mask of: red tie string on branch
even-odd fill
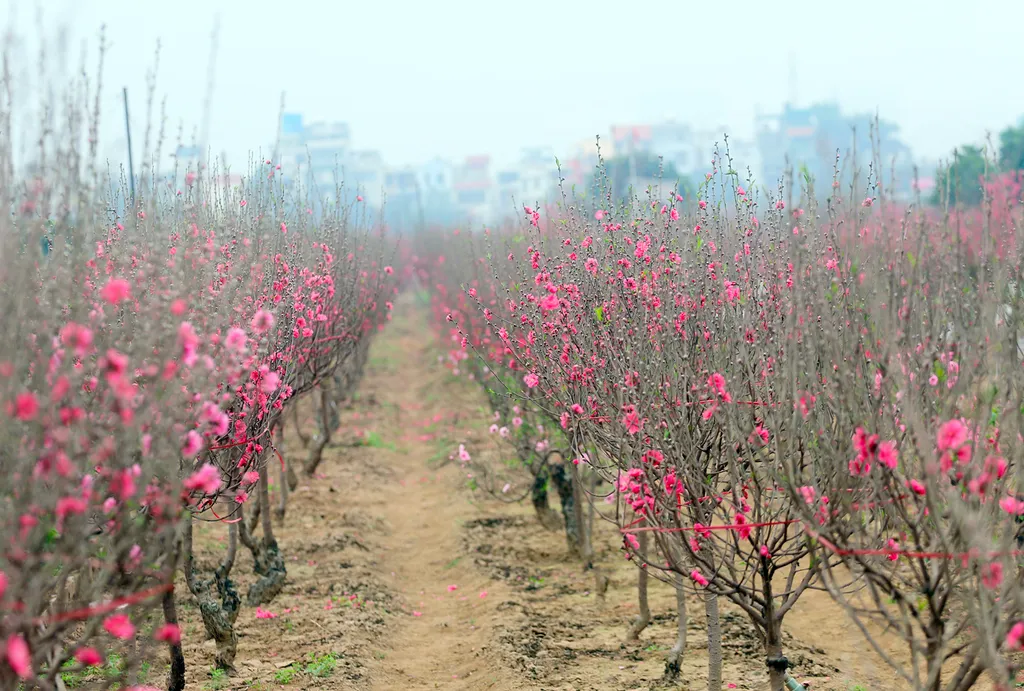
[[[699,528],[693,527],[666,528],[654,526],[632,527],[625,527],[620,529],[622,534],[646,531],[661,533],[688,532],[695,531],[699,532],[710,531],[739,530],[750,530],[755,528],[787,525],[801,522],[797,519],[781,521],[769,521],[765,522],[721,525],[706,525]],[[636,522],[629,525],[634,526]]]
[[[729,402],[735,405],[766,406],[778,406],[782,404],[779,402],[749,401],[745,400],[741,401],[737,400]],[[714,399],[705,399],[694,402],[690,402],[685,404],[688,407],[696,405],[704,405],[724,402]]]
[[[209,508],[210,512],[215,516],[217,520],[212,522],[221,522],[229,524],[238,523],[242,520],[241,516],[233,519],[228,518],[237,511],[237,507],[233,509],[231,513],[226,516],[222,517],[216,512],[214,506],[216,505],[211,505]]]

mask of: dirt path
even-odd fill
[[[460,535],[466,521],[478,519],[482,510],[468,502],[461,484],[468,479],[454,468],[448,457],[454,445],[448,435],[473,436],[483,411],[446,382],[451,377],[437,364],[436,349],[426,334],[423,322],[410,314],[415,308],[409,300],[402,300],[396,320],[375,345],[376,369],[365,385],[382,405],[395,411],[390,429],[402,432],[395,448],[382,457],[396,472],[395,481],[378,488],[393,532],[380,557],[388,576],[384,579],[413,611],[399,624],[385,657],[376,664],[371,674],[374,689],[414,689],[427,688],[506,689],[514,686],[484,649],[491,637],[497,605],[508,594],[505,585],[488,578],[464,558]],[[432,471],[428,464],[449,466]]]

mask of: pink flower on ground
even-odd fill
[[[7,638],[5,655],[9,666],[20,679],[28,679],[32,674],[31,655],[27,643],[21,634],[13,634]]]
[[[277,617],[277,614],[270,611],[265,610],[258,606],[256,610],[256,618],[261,619],[272,619]]]
[[[185,480],[184,487],[191,491],[201,491],[207,494],[214,494],[221,486],[221,480],[219,470],[213,465],[207,463]]]
[[[131,638],[135,632],[135,628],[130,619],[126,615],[120,614],[109,616],[103,623],[103,628],[112,636],[122,640]]]
[[[488,596],[488,592],[486,591],[481,591],[481,592],[479,595],[480,598],[485,598]]]
[[[126,280],[118,278],[112,278],[101,290],[101,297],[110,304],[116,305],[130,296],[130,283]]]
[[[453,584],[448,586],[447,587],[448,592],[454,592],[458,587],[459,586]]]

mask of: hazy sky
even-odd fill
[[[440,153],[453,158],[482,151],[510,161],[522,146],[549,145],[563,153],[572,142],[607,133],[610,123],[647,122],[671,117],[706,129],[723,125],[738,136],[750,136],[755,112],[778,110],[790,93],[790,56],[795,67],[797,104],[837,98],[846,110],[876,110],[901,125],[905,139],[919,156],[938,157],[960,142],[978,139],[1024,116],[1024,55],[1021,50],[1024,3],[1019,0],[861,0],[829,3],[823,0],[733,0],[729,2],[562,0],[404,0],[400,1],[130,0],[0,0],[22,34],[34,41],[36,7],[43,7],[46,30],[52,39],[61,21],[70,28],[72,69],[76,67],[83,40],[91,47],[89,69],[94,71],[97,29],[105,22],[110,46],[105,73],[104,140],[116,146],[123,129],[119,89],[129,86],[134,129],[142,129],[145,83],[158,38],[162,43],[157,90],[167,98],[171,132],[184,120],[189,135],[201,117],[214,15],[222,17],[210,139],[215,152],[225,150],[234,163],[244,162],[247,151],[272,143],[282,90],[288,110],[301,112],[309,119],[343,120],[351,124],[355,147],[379,149],[390,164],[417,163]]]

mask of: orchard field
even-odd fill
[[[881,160],[864,169],[837,165],[834,179],[753,180],[723,148],[714,150],[701,186],[687,193],[667,182],[618,193],[600,166],[592,190],[564,189],[557,204],[519,203],[520,219],[493,227],[384,227],[341,181],[332,192],[287,184],[275,155],[257,157],[237,184],[207,168],[184,171],[182,186],[161,182],[147,163],[137,177],[111,176],[98,156],[88,81],[69,92],[67,121],[41,138],[34,167],[15,167],[7,101],[0,102],[0,302],[5,322],[0,341],[0,689],[709,689],[955,691],[1016,688],[1024,660],[1024,435],[1024,365],[1021,177],[1017,172],[979,175],[980,206],[896,201]]]

